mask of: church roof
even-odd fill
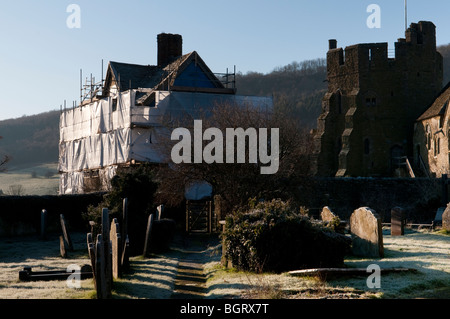
[[[434,117],[444,115],[447,109],[450,99],[450,81],[441,91],[430,107],[416,120],[421,121]]]

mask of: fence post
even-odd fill
[[[40,235],[42,240],[44,240],[46,239],[46,235],[47,219],[47,211],[44,209],[42,209],[41,214],[41,230]]]

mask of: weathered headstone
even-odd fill
[[[350,226],[352,237],[352,249],[354,255],[378,258],[384,258],[384,253],[383,240],[381,219],[375,211],[367,207],[361,207],[353,212],[350,218]]]
[[[60,220],[63,234],[65,243],[69,251],[73,251],[73,245],[68,231],[67,228],[66,222],[63,214],[60,214]]]
[[[41,224],[40,235],[42,240],[44,240],[46,239],[46,235],[47,219],[47,215],[48,215],[46,210],[44,208],[41,212]]]
[[[404,234],[405,217],[405,213],[403,209],[400,207],[396,207],[391,210],[391,236],[403,236]]]
[[[149,253],[150,245],[150,241],[153,223],[153,214],[150,214],[148,220],[147,228],[146,233],[145,239],[144,246],[143,256],[146,257]]]
[[[65,244],[64,237],[62,236],[59,237],[60,241],[60,254],[62,258],[67,258],[67,252],[65,248]]]
[[[129,247],[128,226],[128,199],[124,197],[123,202],[122,223],[121,232],[122,248],[122,252],[121,261],[122,269],[124,270],[128,269],[129,265]]]
[[[122,242],[120,233],[119,229],[119,225],[116,218],[114,218],[111,224],[110,235],[111,242],[112,260],[112,272],[113,278],[120,278],[122,275],[122,267],[121,263],[122,255]]]
[[[328,206],[326,206],[322,209],[321,213],[321,217],[322,221],[326,222],[330,222],[335,218],[337,217],[331,210]]]
[[[108,298],[109,294],[110,294],[108,288],[107,281],[106,270],[105,249],[104,251],[105,246],[100,233],[97,236],[95,254],[96,259],[95,262],[95,273],[94,277],[96,281],[97,299],[104,299]]]
[[[106,286],[107,291],[111,292],[112,288],[112,278],[113,280],[112,271],[111,245],[110,238],[110,231],[109,212],[107,208],[102,208],[102,228],[101,232],[103,245],[105,270]]]
[[[443,213],[442,216],[442,228],[446,230],[450,231],[450,202],[447,207]]]

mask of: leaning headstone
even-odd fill
[[[148,220],[147,228],[146,233],[145,239],[144,246],[143,256],[146,257],[149,253],[150,245],[150,241],[153,223],[153,214],[150,214]]]
[[[381,219],[375,211],[367,207],[361,207],[353,212],[350,218],[350,226],[352,237],[352,245],[353,255],[378,258],[383,258],[384,256],[383,240]]]
[[[122,219],[121,226],[121,230],[122,246],[126,245],[125,244],[126,239],[128,235],[128,198],[124,198],[123,201]]]
[[[60,254],[62,258],[67,258],[67,252],[65,248],[65,244],[64,237],[62,236],[59,237],[60,241]]]
[[[44,240],[46,239],[46,235],[47,219],[47,215],[48,215],[46,210],[44,208],[41,212],[41,228],[40,235],[42,240]]]
[[[67,230],[67,227],[65,219],[63,214],[60,214],[60,220],[63,234],[65,243],[66,244],[69,251],[73,251],[73,247],[71,239],[69,234]]]
[[[449,204],[442,215],[442,228],[446,230],[450,231],[450,204]]]
[[[322,209],[321,213],[321,217],[322,221],[326,222],[330,222],[335,218],[337,217],[331,210],[328,206],[326,206]]]
[[[128,198],[124,198],[123,200],[122,225],[121,229],[122,249],[122,255],[121,259],[122,269],[125,270],[129,268],[129,252],[130,248],[129,247],[128,226]]]
[[[403,209],[400,207],[396,207],[391,210],[391,236],[403,236],[404,234],[405,217],[405,213]]]
[[[111,242],[112,262],[112,274],[115,279],[122,277],[121,257],[122,259],[122,243],[119,229],[119,225],[116,218],[114,218],[111,224],[110,235]]]

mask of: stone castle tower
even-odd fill
[[[443,58],[436,50],[436,29],[434,23],[422,21],[410,25],[404,38],[395,43],[395,58],[388,57],[388,43],[357,44],[343,49],[337,47],[337,40],[330,40],[327,56],[327,71],[328,91],[322,100],[322,112],[318,119],[317,129],[314,133],[314,175],[319,176],[392,176],[396,159],[412,155],[413,151],[412,143],[415,121],[429,106],[442,88],[443,72]]]

